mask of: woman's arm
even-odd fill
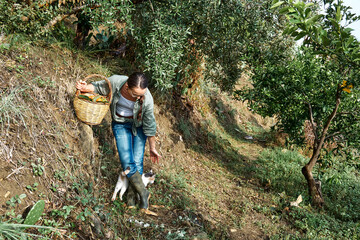
[[[76,88],[82,92],[94,92],[95,90],[94,85],[92,84],[88,84],[84,81],[82,80],[80,80],[76,82]]]
[[[160,160],[161,156],[156,150],[155,146],[156,142],[155,140],[155,136],[149,136],[148,139],[150,151],[150,158],[153,163],[159,163],[159,158]]]

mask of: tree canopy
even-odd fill
[[[153,79],[157,88],[164,90],[178,86],[185,88],[191,88],[193,83],[189,76],[198,69],[201,64],[207,64],[202,76],[213,79],[225,89],[231,90],[245,69],[250,66],[262,61],[274,53],[287,51],[291,43],[286,36],[280,34],[284,25],[285,18],[279,18],[269,9],[271,5],[271,0],[240,1],[236,0],[227,1],[201,0],[179,1],[175,0],[165,1],[160,0],[144,1],[116,0],[74,0],[69,1],[55,0],[32,0],[25,1],[12,0],[0,2],[0,11],[4,14],[0,16],[1,28],[5,33],[22,32],[34,36],[50,34],[60,28],[63,20],[74,14],[78,16],[77,26],[79,31],[84,31],[83,43],[89,29],[94,29],[100,25],[107,26],[109,31],[94,37],[96,41],[108,41],[102,45],[102,51],[112,45],[108,42],[115,39],[109,37],[119,31],[114,25],[117,21],[126,25],[124,35],[128,49],[133,49],[135,64],[139,69],[148,73]]]

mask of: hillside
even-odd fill
[[[105,65],[98,64],[96,60],[89,60],[80,53],[74,53],[57,46],[25,46],[2,50],[1,57],[2,128],[1,145],[1,191],[2,216],[12,211],[17,215],[22,213],[24,209],[40,198],[47,200],[46,215],[70,205],[75,207],[67,220],[59,221],[59,226],[68,225],[72,218],[76,226],[86,225],[87,220],[82,222],[74,218],[86,209],[93,211],[92,207],[102,205],[108,212],[112,208],[121,215],[126,214],[135,218],[143,218],[137,214],[124,213],[120,202],[112,203],[110,197],[120,169],[111,131],[109,117],[99,126],[90,127],[77,120],[72,105],[75,88],[74,82],[92,73],[110,74]],[[147,159],[145,169],[153,169],[157,174],[156,184],[150,188],[153,193],[152,204],[165,206],[157,210],[161,217],[146,219],[152,224],[164,226],[157,234],[166,236],[167,232],[186,231],[186,235],[194,236],[215,227],[223,234],[230,234],[229,228],[239,230],[233,234],[266,236],[261,230],[254,226],[254,220],[245,225],[244,232],[239,229],[241,223],[260,216],[251,216],[241,208],[252,197],[259,199],[251,184],[247,186],[251,178],[243,176],[240,169],[254,159],[262,147],[256,143],[243,141],[244,133],[239,131],[253,127],[261,128],[260,119],[250,113],[239,115],[239,110],[248,111],[239,103],[231,102],[240,109],[230,109],[231,100],[216,89],[209,88],[208,95],[202,94],[197,96],[201,103],[190,113],[183,109],[176,109],[177,105],[169,98],[156,98],[156,115],[158,123],[157,141],[159,150],[163,157],[160,164],[151,166]],[[26,194],[25,198],[12,209],[4,203],[16,195]],[[27,186],[33,186],[37,183],[36,190],[31,191]],[[128,70],[119,68],[116,72],[121,73]],[[247,187],[240,187],[244,181]],[[227,221],[227,227],[220,224]],[[78,191],[89,189],[86,193]],[[87,201],[83,206],[80,202]]]
[[[145,171],[152,169],[156,174],[155,184],[150,186],[152,210],[158,213],[158,217],[145,216],[136,210],[127,210],[119,200],[112,202],[111,197],[120,169],[110,125],[109,113],[101,125],[90,127],[77,119],[72,104],[75,91],[74,82],[96,72],[108,77],[112,74],[127,74],[132,71],[119,59],[94,59],[79,51],[71,50],[59,45],[46,45],[17,42],[11,45],[5,42],[1,44],[0,61],[0,116],[2,130],[0,137],[0,196],[2,221],[21,223],[26,209],[42,198],[46,203],[45,210],[37,225],[55,227],[57,231],[46,229],[26,231],[42,235],[44,239],[260,239],[291,237],[301,237],[309,226],[303,228],[290,222],[288,216],[298,214],[296,209],[289,209],[290,201],[295,201],[298,193],[306,194],[305,180],[298,175],[292,186],[289,175],[286,193],[293,193],[289,197],[277,189],[271,189],[273,183],[265,173],[269,165],[260,163],[261,154],[265,149],[276,145],[274,136],[269,132],[270,126],[274,125],[274,119],[264,119],[254,114],[242,103],[234,100],[215,86],[203,83],[187,103],[171,95],[166,96],[154,92],[155,110],[158,126],[157,141],[159,153],[163,156],[158,165],[151,165],[146,149]],[[305,160],[295,153],[283,150],[283,154],[291,154],[288,158]],[[296,184],[298,191],[292,190]]]

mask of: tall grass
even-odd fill
[[[10,123],[22,123],[26,128],[25,117],[25,113],[27,110],[23,103],[20,96],[25,92],[27,88],[25,87],[14,87],[16,88],[6,90],[2,92],[0,92],[0,120],[2,131],[6,125],[8,130]]]

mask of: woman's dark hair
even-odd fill
[[[141,87],[139,88],[144,89],[148,87],[148,82],[149,84],[148,78],[143,73],[139,72],[134,72],[134,73],[130,75],[127,81],[128,87],[131,89],[135,87]]]

